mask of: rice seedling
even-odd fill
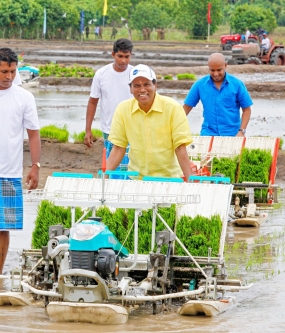
[[[61,126],[51,125],[47,125],[49,126],[45,126],[40,129],[40,134],[41,138],[49,139],[53,139],[58,141],[59,142],[67,142],[69,138],[69,133],[66,125]]]
[[[74,141],[74,143],[82,143],[84,142],[84,138],[86,133],[87,132],[83,131],[79,133],[73,133],[72,138]],[[95,140],[99,138],[102,138],[102,131],[98,129],[92,129],[92,134]]]
[[[182,74],[178,74],[176,75],[178,80],[191,80],[195,81],[196,80],[196,76],[195,74],[187,73],[180,73]]]

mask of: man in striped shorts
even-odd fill
[[[9,230],[19,229],[23,229],[23,206],[22,183],[23,155],[23,143],[24,129],[26,128],[28,134],[31,158],[31,169],[27,176],[26,182],[29,190],[36,189],[38,185],[39,177],[41,142],[40,144],[39,125],[38,118],[34,96],[26,90],[13,83],[16,74],[18,59],[17,54],[8,48],[0,48],[0,117],[1,121],[0,142],[0,275],[2,273],[9,245]]]

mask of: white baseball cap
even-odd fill
[[[141,64],[139,64],[131,69],[130,74],[129,84],[135,79],[138,77],[142,77],[147,78],[147,79],[152,81],[154,78],[156,81],[156,76],[154,72],[149,66]]]

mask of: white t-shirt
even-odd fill
[[[112,120],[114,112],[116,108],[119,103],[134,96],[130,93],[130,88],[128,84],[129,80],[129,74],[133,66],[129,65],[127,69],[123,72],[116,72],[113,67],[113,63],[105,66],[101,68],[97,71],[94,76],[91,88],[90,97],[100,99],[100,107],[101,129],[103,132],[109,134]]]
[[[16,70],[16,75],[13,81],[13,83],[17,85],[21,85],[22,83],[19,71],[18,72],[18,67]]]
[[[37,111],[34,96],[28,91],[18,86],[13,83],[11,87],[4,90],[0,90],[0,122],[1,126],[0,135],[0,177],[15,178],[21,178],[23,169],[23,148],[24,128],[34,130],[39,130],[39,125]]]
[[[265,37],[267,38],[265,38],[262,40],[262,44],[261,44],[263,48],[268,49],[270,48],[270,42],[269,38]]]
[[[251,31],[247,30],[245,36],[247,39],[249,37],[251,33],[249,32]]]

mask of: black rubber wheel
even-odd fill
[[[248,38],[248,43],[258,43],[258,40],[254,38]]]
[[[261,65],[262,63],[260,59],[256,57],[252,57],[248,58],[245,62],[245,64],[248,64]]]
[[[230,44],[226,44],[224,47],[225,50],[232,50],[232,45]]]
[[[229,59],[227,62],[228,65],[238,65],[238,62],[234,59]]]
[[[271,53],[270,60],[270,64],[280,66],[284,66],[285,64],[285,50],[281,48],[277,48]]]

